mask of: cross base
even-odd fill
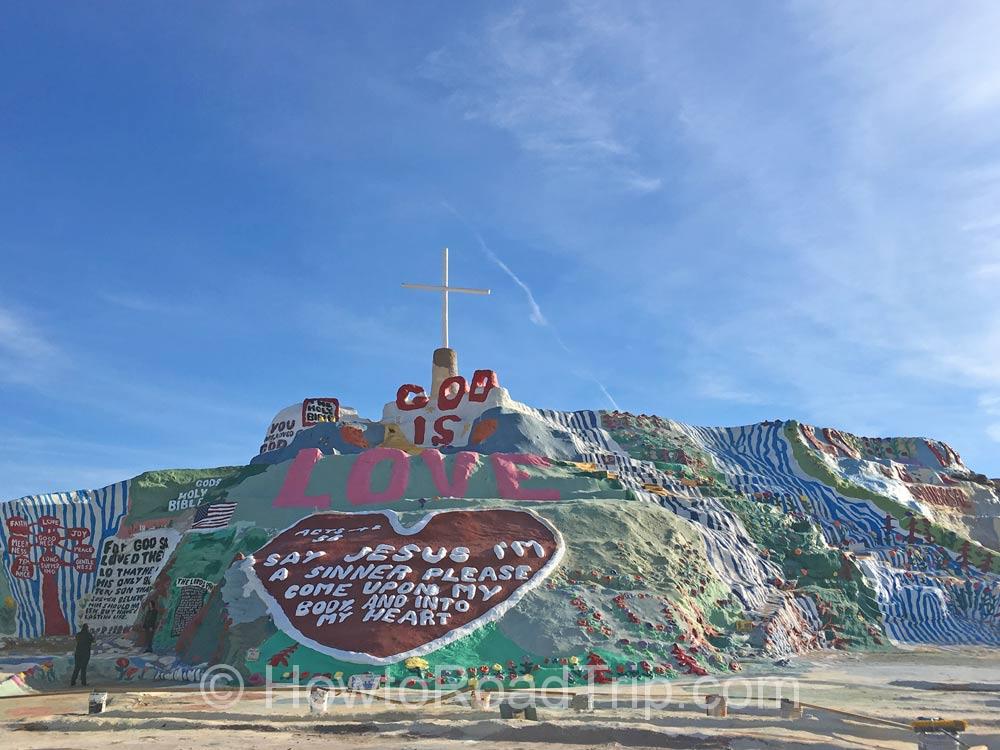
[[[432,377],[431,394],[438,394],[442,382],[449,377],[458,375],[458,370],[457,353],[454,349],[443,347],[435,350],[433,354],[432,367]]]

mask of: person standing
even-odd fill
[[[75,686],[77,678],[80,677],[83,686],[87,686],[87,670],[94,638],[87,624],[83,624],[76,636],[76,643],[74,655],[74,669],[71,679],[71,686]]]
[[[154,603],[150,602],[144,616],[142,626],[145,633],[146,641],[146,653],[153,652],[153,641],[157,623],[157,611]]]

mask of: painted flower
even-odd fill
[[[429,664],[427,660],[418,656],[411,656],[405,660],[404,664],[405,668],[411,671],[421,671],[429,668]]]

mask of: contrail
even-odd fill
[[[586,370],[575,371],[576,376],[592,381],[602,392],[616,411],[619,411],[619,405],[607,389],[603,383],[590,372]],[[546,323],[546,325],[560,347],[571,357],[576,358],[574,353],[563,340],[553,325]]]
[[[603,384],[602,382],[593,377],[594,382],[595,382],[611,404],[615,411],[619,411],[619,405]]]
[[[544,326],[549,325],[534,297],[531,290],[489,247],[478,231],[452,206],[444,200],[441,204],[458,218],[476,238],[484,254],[507,274],[517,286],[521,288],[527,299],[530,309],[530,320],[537,325]]]
[[[485,255],[512,279],[511,280],[524,292],[530,309],[529,319],[535,324],[547,328],[555,339],[559,346],[571,357],[576,358],[575,354],[565,343],[552,323],[545,318],[529,286],[508,267],[492,250],[487,244],[482,236],[459,211],[446,201],[442,201],[442,205],[465,225],[468,230],[474,235]],[[618,404],[603,383],[588,371],[578,371],[576,374],[595,383],[615,410],[619,410]]]

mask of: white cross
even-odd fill
[[[448,248],[443,248],[443,280],[441,285],[432,285],[408,283],[403,283],[401,287],[442,292],[442,330],[443,348],[449,348],[448,323],[448,296],[449,292],[483,295],[491,294],[490,289],[475,289],[449,286],[448,261]]]

